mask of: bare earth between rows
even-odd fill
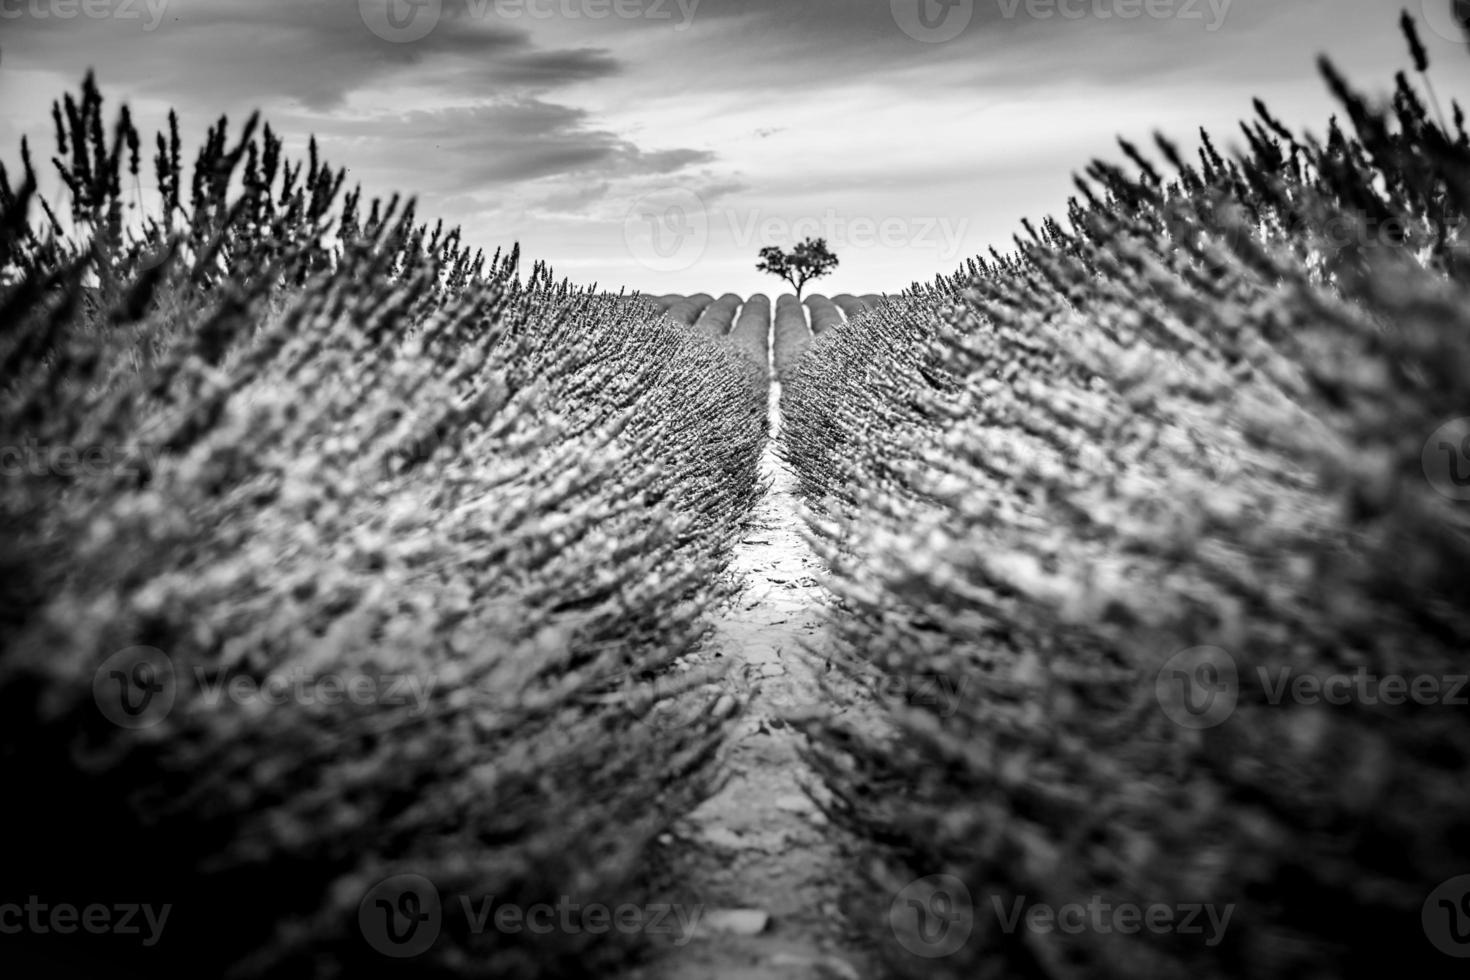
[[[672,871],[666,889],[679,901],[703,907],[693,935],[669,939],[652,962],[630,974],[626,980],[645,980],[825,977],[855,980],[869,976],[865,941],[842,914],[842,897],[853,885],[855,853],[849,840],[828,823],[807,792],[822,793],[814,775],[797,754],[800,735],[782,721],[785,714],[819,705],[825,700],[818,674],[833,683],[823,652],[824,587],[819,583],[820,562],[800,535],[795,479],[777,453],[780,388],[773,384],[770,415],[772,434],[760,466],[770,489],[757,508],[733,559],[731,573],[744,578],[744,590],[720,617],[701,657],[726,659],[728,668],[743,677],[760,678],[737,735],[725,752],[729,782],[662,840]]]

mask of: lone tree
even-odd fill
[[[775,246],[768,246],[761,250],[757,270],[777,275],[792,285],[799,300],[804,286],[808,281],[826,275],[838,265],[838,257],[829,250],[825,240],[808,238],[788,253]]]

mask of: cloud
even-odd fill
[[[617,74],[622,67],[608,51],[585,46],[566,50],[537,48],[530,30],[491,16],[471,17],[463,0],[448,3],[434,30],[414,43],[394,43],[371,32],[355,0],[166,0],[167,18],[150,32],[140,23],[103,18],[62,21],[54,17],[22,16],[6,22],[6,60],[80,73],[99,64],[113,81],[147,92],[234,101],[246,93],[258,105],[285,98],[322,113],[342,106],[354,92],[382,87],[396,81],[469,93],[490,85],[521,91],[542,91]]]
[[[554,177],[584,176],[602,180],[673,173],[691,166],[710,163],[716,158],[713,152],[687,148],[647,150],[613,132],[595,127],[586,111],[529,97],[504,98],[474,105],[335,118],[320,124],[317,134],[327,157],[370,161],[374,181],[396,175],[406,188],[425,194],[497,189],[508,185]]]

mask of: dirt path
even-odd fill
[[[670,891],[703,908],[699,926],[681,947],[664,949],[653,962],[628,975],[627,980],[743,980],[747,978],[832,978],[862,980],[872,975],[862,940],[843,916],[838,903],[851,878],[855,855],[803,790],[822,791],[796,752],[799,737],[781,718],[787,712],[809,710],[823,703],[816,672],[826,672],[822,657],[803,655],[802,647],[820,643],[824,590],[817,580],[819,562],[799,535],[794,479],[773,449],[779,434],[779,385],[773,385],[771,414],[773,438],[761,466],[771,486],[735,556],[733,574],[745,577],[745,590],[721,618],[704,656],[724,658],[737,678],[760,678],[739,734],[727,750],[728,784],[662,840],[670,865]]]

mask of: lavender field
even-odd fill
[[[0,160],[0,767],[8,782],[0,892],[0,957],[14,976],[664,978],[1307,978],[1461,975],[1470,947],[1470,135],[1461,102],[1425,45],[1448,15],[1439,9],[1378,16],[1403,53],[1395,78],[1355,78],[1330,56],[1299,61],[1335,108],[1305,128],[1256,99],[1234,133],[1120,142],[1112,159],[1074,160],[1073,194],[999,244],[904,284],[861,281],[850,258],[758,292],[681,257],[709,217],[657,196],[647,270],[701,276],[710,289],[655,290],[568,274],[511,240],[481,241],[408,196],[374,195],[314,140],[301,147],[262,116],[193,121],[169,111],[156,132],[91,74]]]

